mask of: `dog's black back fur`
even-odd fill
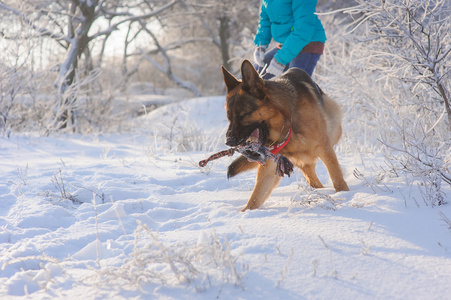
[[[324,106],[323,92],[320,88],[313,80],[309,75],[308,73],[303,70],[299,68],[291,68],[281,76],[281,79],[286,79],[294,83],[299,82],[304,82],[315,88],[315,91],[322,106]]]

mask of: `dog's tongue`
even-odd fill
[[[250,137],[253,138],[254,138],[258,140],[259,138],[259,130],[258,128],[256,129],[251,133]]]

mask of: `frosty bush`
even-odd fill
[[[103,92],[99,90],[97,80],[101,72],[101,69],[93,69],[82,77],[76,73],[74,81],[70,86],[66,87],[64,92],[55,94],[52,102],[47,105],[52,105],[52,109],[44,119],[48,121],[44,125],[47,132],[57,131],[61,131],[81,133],[104,132],[118,131],[122,128],[123,122],[133,115],[133,109],[125,103],[115,100],[110,90]]]
[[[368,97],[376,103],[371,104],[378,107],[375,111],[382,114],[380,140],[389,149],[387,157],[393,167],[391,171],[397,176],[401,174],[408,175],[410,181],[418,178],[420,190],[426,203],[433,205],[444,204],[444,194],[441,190],[442,183],[451,184],[450,161],[449,153],[451,148],[451,109],[449,103],[450,96],[451,34],[451,5],[446,0],[421,0],[417,1],[399,0],[380,1],[372,0],[357,0],[359,5],[346,11],[357,17],[350,27],[353,43],[362,44],[366,50],[359,62],[363,62],[366,69],[377,76],[376,86],[382,87],[377,97]],[[370,90],[373,86],[363,86]]]
[[[33,100],[29,95],[34,93],[40,85],[42,81],[42,76],[32,71],[29,66],[30,54],[30,50],[36,46],[32,43],[11,43],[6,47],[0,44],[0,58],[2,62],[0,64],[0,132],[8,136],[10,132],[21,126],[29,120],[33,118],[33,114],[28,113],[28,107]]]
[[[430,122],[435,123],[437,119],[442,117],[442,111],[447,113],[450,129],[451,127],[451,108],[449,104],[450,90],[449,78],[451,77],[449,68],[451,59],[451,4],[445,0],[421,0],[417,1],[401,0],[380,1],[370,0],[357,0],[360,5],[348,11],[353,14],[357,13],[361,15],[351,26],[360,26],[364,23],[367,28],[360,37],[360,42],[366,42],[372,51],[372,58],[379,62],[373,66],[384,75],[387,82],[391,81],[398,85],[403,84],[399,90],[407,89],[412,96],[404,100],[406,104],[415,105],[420,109],[417,113],[428,114],[427,118],[431,118]]]
[[[82,79],[77,75],[73,84],[65,89],[65,93],[55,93],[48,79],[52,77],[52,72],[48,70],[38,72],[31,69],[25,64],[17,64],[13,65],[0,65],[0,132],[8,137],[11,132],[37,132],[43,135],[48,135],[55,132],[76,133],[108,132],[121,129],[124,121],[130,117],[133,113],[131,108],[126,106],[126,103],[114,102],[114,98],[106,92],[100,93],[93,87],[93,83],[99,74],[99,70],[94,70]]]
[[[238,257],[232,254],[230,243],[226,240],[222,242],[214,231],[209,241],[201,241],[196,246],[187,243],[173,244],[167,244],[160,240],[160,236],[143,224],[139,224],[134,233],[134,248],[129,259],[121,266],[116,268],[104,268],[99,271],[99,275],[107,277],[109,282],[127,283],[133,286],[139,286],[150,283],[173,286],[184,285],[193,285],[199,293],[212,286],[221,286],[225,284],[231,284],[242,287],[242,278],[248,271],[246,265],[238,263]]]

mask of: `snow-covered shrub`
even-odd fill
[[[49,103],[53,108],[44,119],[48,121],[44,125],[47,131],[61,131],[81,133],[104,132],[119,131],[122,127],[124,121],[129,119],[133,114],[134,107],[128,105],[123,101],[114,101],[114,96],[108,91],[100,91],[97,86],[97,81],[101,71],[100,69],[95,69],[82,76],[76,75],[74,81],[71,85],[66,87],[64,93],[56,93],[53,98],[53,103]]]
[[[442,190],[442,184],[446,184],[451,185],[451,175],[449,171],[451,167],[450,150],[451,145],[450,141],[443,141],[438,138],[429,138],[421,134],[417,134],[415,128],[407,128],[397,127],[402,142],[399,147],[387,142],[383,139],[381,140],[391,151],[386,154],[386,158],[390,162],[390,166],[387,170],[393,176],[398,176],[402,174],[407,177],[405,181],[416,184],[426,205],[432,206],[445,204],[446,195]]]
[[[374,0],[358,0],[359,5],[348,12],[361,16],[350,26],[359,27],[366,26],[365,30],[356,32],[357,42],[363,42],[370,48],[370,61],[377,62],[373,67],[383,75],[387,87],[395,91],[394,95],[401,94],[406,91],[409,98],[399,99],[401,105],[408,105],[407,110],[417,109],[414,113],[418,114],[433,125],[446,112],[449,122],[448,126],[451,130],[451,109],[449,102],[451,86],[449,68],[451,60],[451,4],[445,0],[421,0],[417,1],[401,0],[378,1]]]
[[[375,139],[381,141],[380,145],[385,149],[389,163],[393,168],[387,171],[396,176],[405,175],[409,183],[416,180],[426,204],[439,205],[445,202],[445,196],[441,189],[442,183],[451,184],[450,159],[449,155],[451,147],[451,108],[449,104],[451,85],[451,6],[447,0],[421,0],[417,1],[399,0],[380,1],[376,0],[357,0],[358,6],[345,10],[356,19],[350,24],[346,35],[329,35],[329,50],[332,55],[325,54],[325,58],[335,66],[342,64],[344,78],[352,78],[352,82],[331,85],[345,101],[344,141],[348,140],[350,145],[360,144],[359,149],[371,150],[361,145],[376,145]],[[325,63],[322,68],[329,67]]]
[[[31,57],[30,50],[36,46],[33,42],[28,42],[21,43],[12,41],[6,46],[2,45],[0,40],[0,96],[0,131],[2,134],[9,135],[11,131],[21,127],[32,117],[27,114],[28,107],[32,99],[28,96],[34,92],[42,77],[34,72],[30,68],[30,63]]]
[[[144,224],[139,224],[134,233],[134,248],[129,258],[119,267],[112,268],[108,267],[99,270],[99,276],[108,278],[108,282],[116,282],[133,286],[140,286],[144,284],[158,284],[170,286],[191,285],[195,287],[197,291],[201,292],[213,286],[221,287],[225,284],[231,284],[242,287],[242,279],[248,270],[248,266],[238,262],[239,257],[232,253],[230,244],[227,240],[221,241],[214,230],[209,238],[207,234],[200,239],[197,244],[182,243],[172,244],[162,241],[158,233],[154,232]]]
[[[99,93],[92,84],[99,75],[99,70],[94,70],[82,79],[76,75],[74,83],[66,89],[64,93],[59,94],[54,92],[54,88],[51,84],[52,72],[48,70],[38,72],[33,70],[24,63],[11,65],[0,65],[0,132],[5,135],[21,132],[35,132],[44,135],[56,132],[75,133],[109,132],[120,130],[125,120],[129,119],[133,114],[132,108],[122,101],[114,101],[114,97],[106,92]]]

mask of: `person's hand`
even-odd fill
[[[266,70],[266,73],[268,73],[272,75],[274,75],[274,77],[276,77],[280,76],[283,72],[285,68],[286,67],[278,62],[277,61],[277,60],[273,58],[270,63]]]
[[[267,47],[265,46],[259,46],[255,49],[254,54],[254,59],[258,66],[262,67],[264,66],[264,58],[266,51]]]

